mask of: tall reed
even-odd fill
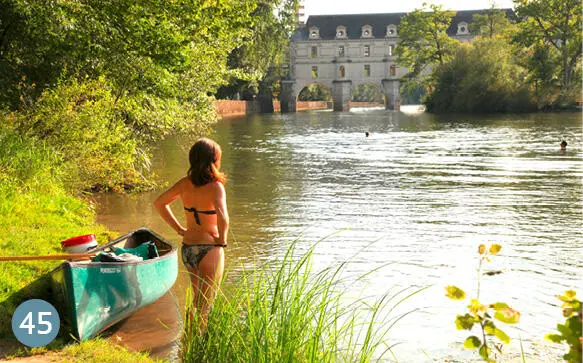
[[[226,293],[218,295],[210,314],[206,331],[199,335],[196,323],[186,318],[181,344],[181,359],[185,362],[366,362],[382,359],[392,348],[387,341],[389,331],[397,321],[409,313],[391,317],[393,309],[411,296],[419,292],[405,289],[393,294],[386,293],[370,302],[366,297],[347,299],[347,289],[365,278],[369,273],[350,278],[340,276],[349,261],[345,261],[313,274],[311,261],[314,247],[302,255],[297,256],[296,241],[287,250],[282,260],[267,263],[250,272],[244,271]],[[187,304],[187,312],[193,309],[192,303]],[[190,291],[187,301],[193,301]]]

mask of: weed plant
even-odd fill
[[[351,278],[341,277],[348,260],[313,274],[311,262],[314,246],[301,256],[296,255],[297,240],[289,247],[281,261],[269,262],[250,272],[243,272],[228,293],[220,294],[215,301],[209,317],[207,329],[202,333],[198,332],[196,322],[186,318],[181,345],[181,361],[186,362],[367,362],[381,360],[392,353],[392,346],[388,343],[390,329],[409,312],[391,317],[392,310],[411,296],[422,290],[405,289],[394,294],[384,293],[372,303],[365,297],[347,299],[347,287],[361,281],[372,272]],[[187,304],[186,317],[193,308],[192,304]],[[187,296],[187,301],[193,301],[192,296]]]

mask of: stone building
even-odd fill
[[[300,91],[309,84],[316,83],[328,88],[333,96],[334,110],[349,110],[352,91],[361,84],[376,84],[385,96],[385,105],[387,109],[400,109],[400,78],[406,74],[407,70],[397,66],[396,61],[395,50],[399,42],[399,26],[401,17],[406,13],[388,13],[382,14],[318,15],[309,17],[307,22],[297,29],[290,39],[290,68],[289,75],[281,84],[281,104],[282,112],[295,112],[295,103]],[[484,11],[458,11],[446,33],[463,42],[470,42],[476,36],[468,30],[474,14]]]

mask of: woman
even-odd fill
[[[227,244],[227,235],[229,222],[224,185],[226,181],[225,175],[220,172],[221,154],[221,147],[215,142],[207,138],[200,138],[192,147],[189,154],[190,168],[186,176],[157,198],[154,205],[166,223],[179,234],[183,237],[182,256],[183,262],[190,273],[196,307],[200,317],[199,326],[200,331],[205,329],[211,305],[215,298],[224,268],[224,248]],[[182,201],[186,217],[186,229],[181,225],[172,212],[169,205],[179,197]]]

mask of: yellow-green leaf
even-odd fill
[[[481,255],[485,253],[486,249],[486,246],[484,244],[480,244],[478,250],[479,254],[481,254]]]
[[[557,334],[547,334],[546,336],[545,334],[545,339],[546,339],[552,342],[557,343],[561,343],[562,339],[562,336]]]
[[[494,315],[494,318],[504,323],[509,324],[515,324],[519,322],[520,318],[520,312],[511,308],[507,308],[497,309]]]
[[[495,255],[501,250],[502,246],[498,244],[492,244],[489,250],[490,254]]]
[[[487,311],[487,308],[476,299],[472,299],[470,302],[470,305],[468,305],[469,310],[470,310],[473,314],[478,315]]]
[[[447,297],[453,300],[463,300],[466,296],[465,292],[461,289],[455,286],[451,285],[445,287],[447,293],[446,294]]]
[[[494,333],[495,336],[503,342],[503,343],[508,344],[510,343],[510,337],[503,331],[498,328],[495,328]]]
[[[508,304],[507,304],[503,302],[497,302],[493,304],[488,305],[490,306],[489,307],[494,309],[496,310],[504,308],[508,308],[509,307]]]
[[[457,316],[455,321],[456,327],[458,330],[471,330],[473,326],[476,322],[475,318],[471,315],[467,313],[464,315],[459,315]]]
[[[478,349],[481,345],[482,343],[478,337],[474,336],[469,336],[464,342],[464,347],[468,349]]]

